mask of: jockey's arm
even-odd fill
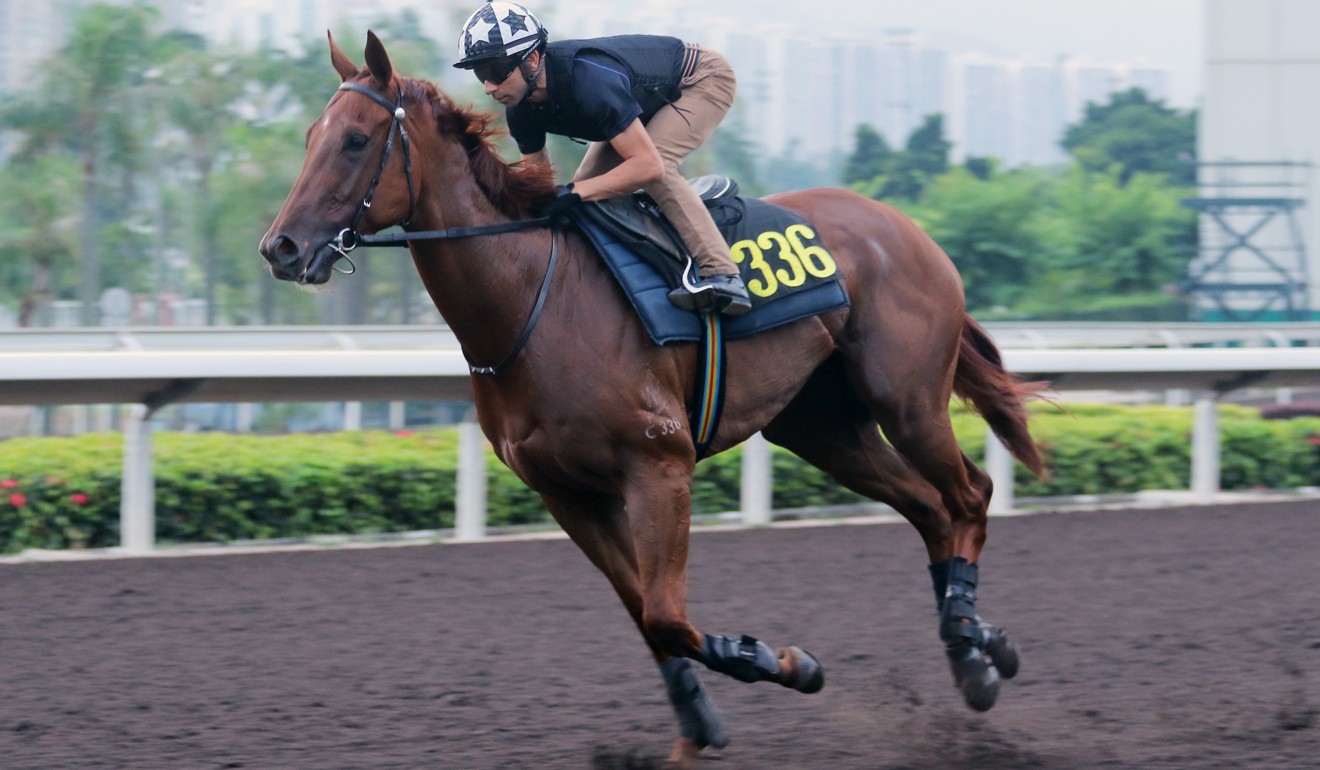
[[[532,166],[551,163],[548,150],[545,146],[539,150],[530,154],[523,154],[522,161],[525,166]]]
[[[629,194],[664,177],[664,167],[662,159],[640,119],[635,119],[625,130],[610,140],[610,144],[623,160],[609,171],[596,177],[574,181],[573,189],[586,201],[600,200]]]

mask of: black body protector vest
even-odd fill
[[[551,100],[560,104],[572,104],[574,100],[572,70],[575,58],[582,52],[599,51],[612,57],[622,65],[630,83],[630,93],[642,109],[641,122],[647,123],[661,107],[678,100],[681,94],[680,85],[685,44],[675,37],[646,35],[624,35],[584,40],[558,41],[550,44],[548,83]]]

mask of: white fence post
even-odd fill
[[[343,430],[348,431],[360,431],[362,424],[362,402],[358,401],[344,403]],[[329,336],[345,350],[359,350],[359,345],[350,335],[339,332],[334,332]]]
[[[360,431],[362,427],[362,402],[353,401],[344,403],[344,415],[343,430],[351,432],[356,431]]]
[[[985,470],[990,475],[993,485],[993,491],[988,510],[988,514],[1000,514],[1013,511],[1015,503],[1014,474],[1015,462],[1010,452],[992,431],[988,429],[985,447]]]
[[[747,525],[762,526],[771,523],[772,487],[772,458],[769,442],[758,432],[749,438],[742,446],[742,459],[741,496],[740,505],[742,522]]]
[[[121,548],[128,553],[143,554],[151,552],[155,546],[154,460],[151,419],[151,411],[144,405],[139,404],[130,406],[123,430],[124,450],[121,488],[120,531]]]
[[[395,431],[402,429],[406,426],[406,402],[398,401],[390,401],[388,407],[388,425],[390,430]]]
[[[456,500],[456,515],[455,540],[461,542],[479,541],[486,537],[486,501],[487,497],[485,455],[485,440],[479,425],[470,415],[458,426],[459,442]]]
[[[1198,394],[1193,410],[1191,492],[1199,499],[1206,500],[1213,498],[1220,491],[1220,443],[1216,397],[1214,393]]]

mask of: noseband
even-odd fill
[[[353,91],[367,96],[391,113],[391,123],[387,140],[377,170],[357,211],[350,226],[341,230],[329,246],[349,262],[353,269],[345,271],[335,266],[335,270],[348,275],[356,271],[348,252],[356,248],[361,241],[357,228],[361,220],[372,206],[375,193],[392,152],[396,131],[400,137],[409,196],[409,213],[399,224],[406,227],[412,219],[416,204],[411,161],[409,137],[403,122],[407,115],[402,105],[403,95],[400,88],[396,102],[392,104],[377,92],[355,82],[344,82],[339,86],[339,91]]]

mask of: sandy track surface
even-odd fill
[[[658,674],[630,621],[600,574],[564,539],[191,558],[28,564],[0,568],[0,765],[11,770],[75,768],[657,768],[677,731]],[[933,601],[918,535],[904,524],[753,530],[701,534],[693,539],[689,616],[703,632],[756,635],[774,646],[800,644],[824,662],[828,681],[822,693],[806,696],[765,683],[750,686],[703,671],[708,688],[724,713],[734,741],[705,764],[720,770],[782,768],[904,769],[943,768],[1320,768],[1320,504],[1300,502],[1050,515],[994,520],[982,566],[981,609],[987,620],[1007,627],[1023,650],[1022,670],[987,715],[968,712],[954,689],[937,640]]]

